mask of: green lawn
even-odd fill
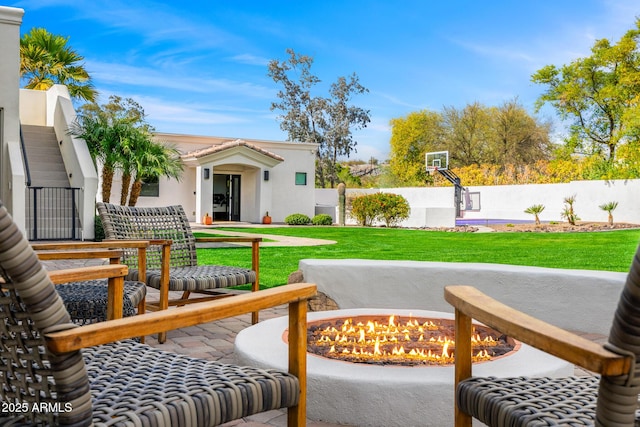
[[[260,251],[260,282],[263,287],[271,287],[285,284],[290,273],[297,270],[299,260],[309,258],[404,260],[494,263],[576,269],[602,270],[627,272],[640,238],[640,230],[625,230],[602,232],[551,233],[472,233],[376,228],[346,227],[275,227],[271,228],[224,228],[233,231],[305,237],[335,240],[337,244],[311,247],[262,247]],[[198,249],[199,264],[223,264],[250,267],[250,249],[246,248],[212,249]]]

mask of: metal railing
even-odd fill
[[[80,193],[80,188],[68,187],[27,187],[27,234],[29,240],[81,240],[82,236],[78,210],[78,205]]]

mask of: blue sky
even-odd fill
[[[515,98],[533,114],[534,103],[544,88],[530,83],[530,75],[547,64],[561,65],[588,55],[595,40],[605,38],[614,41],[635,25],[636,16],[640,16],[640,3],[636,0],[499,0],[493,1],[377,0],[243,1],[193,0],[188,2],[136,0],[32,0],[10,2],[6,5],[25,9],[21,33],[40,26],[52,33],[70,37],[69,45],[82,55],[103,103],[112,94],[137,100],[146,111],[148,121],[160,132],[276,140],[287,140],[277,121],[277,112],[269,110],[279,88],[267,75],[267,65],[270,59],[286,60],[286,48],[315,58],[311,71],[322,80],[315,95],[327,96],[330,83],[355,72],[370,93],[354,98],[353,103],[370,111],[371,122],[367,128],[353,133],[357,144],[353,159],[388,158],[391,120],[424,109],[440,111],[445,105],[459,108],[476,101],[492,107]],[[544,108],[540,117],[556,120],[552,109]]]

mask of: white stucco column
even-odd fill
[[[24,182],[12,183],[12,167],[9,154],[9,144],[15,147],[20,140],[19,101],[19,82],[20,60],[19,48],[20,36],[20,27],[24,13],[23,9],[0,6],[0,65],[0,117],[0,197],[20,228],[24,230],[25,217],[24,196]],[[18,176],[24,176],[22,169],[22,163],[14,166]],[[13,199],[13,195],[19,195],[17,199]]]
[[[258,222],[261,222],[262,216],[269,212],[271,216],[273,213],[271,202],[272,202],[272,176],[273,172],[272,168],[263,168],[260,173],[258,179],[258,183],[257,188],[259,188],[258,197]],[[264,174],[268,174],[268,180],[265,179],[266,175]]]
[[[210,164],[196,166],[196,223],[202,223],[202,217],[207,213],[211,216],[213,216],[213,166]]]

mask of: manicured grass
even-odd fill
[[[398,229],[350,227],[274,227],[269,229],[225,228],[232,231],[294,236],[333,240],[338,243],[332,245],[297,247],[262,247],[260,251],[260,282],[263,287],[271,287],[285,284],[290,273],[298,269],[299,259],[312,258],[403,260],[492,263],[576,269],[601,270],[627,272],[640,238],[640,230],[624,230],[600,232],[554,233],[467,233]],[[198,258],[200,264],[223,264],[250,267],[250,250],[245,248],[198,249]]]

